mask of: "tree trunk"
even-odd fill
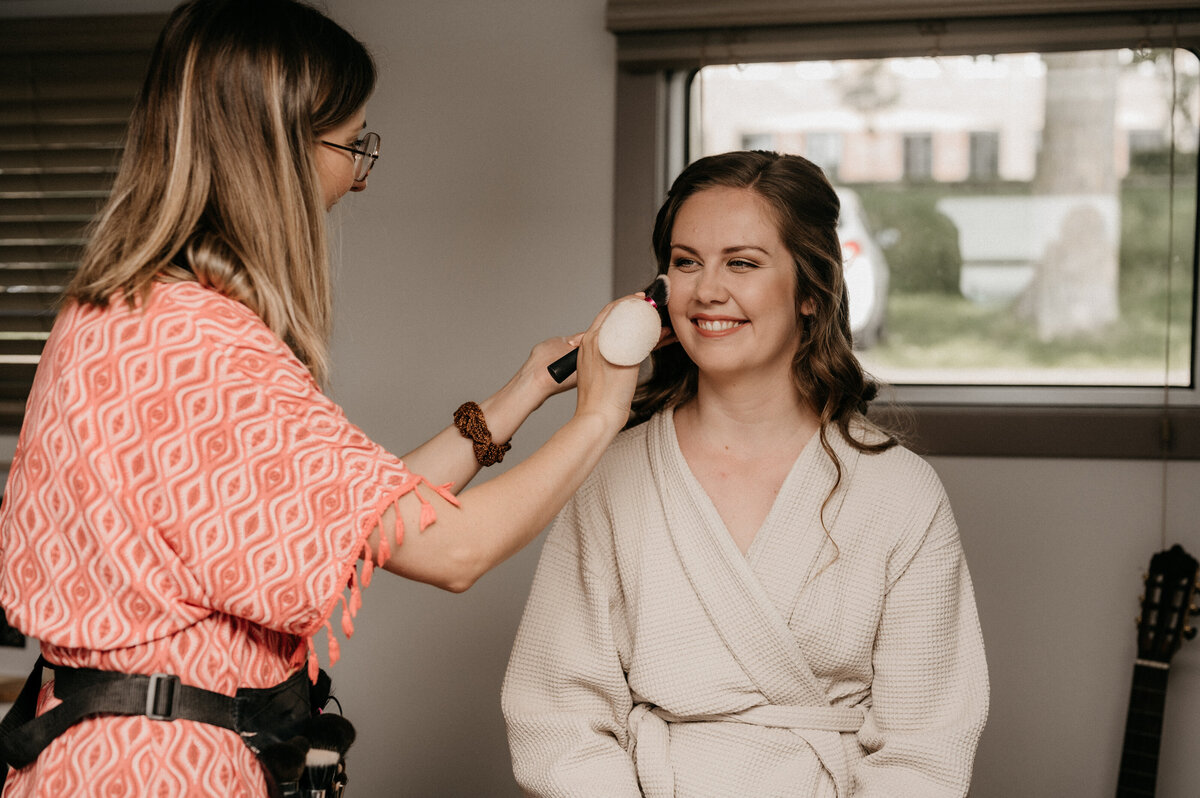
[[[1022,308],[1033,319],[1040,339],[1047,341],[1075,335],[1100,332],[1119,317],[1118,290],[1119,212],[1118,184],[1114,162],[1114,134],[1118,63],[1114,51],[1047,54],[1043,56],[1047,68],[1043,139],[1032,189],[1035,251],[1040,253],[1034,278]]]

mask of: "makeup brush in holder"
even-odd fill
[[[310,746],[305,758],[305,768],[300,783],[301,795],[307,798],[340,798],[346,783],[344,756],[356,737],[354,727],[339,714],[323,713],[313,717],[307,727],[307,738]]]
[[[616,305],[605,319],[598,332],[598,345],[601,355],[613,365],[630,366],[639,364],[648,356],[660,339],[662,328],[670,325],[667,307],[669,296],[669,283],[666,275],[658,275],[653,283],[644,290],[645,297],[625,301]],[[577,369],[577,347],[547,367],[556,382],[561,383]]]

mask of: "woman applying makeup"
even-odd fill
[[[560,387],[545,367],[572,347],[562,337],[540,343],[510,381],[486,398],[447,410],[447,428],[400,458],[370,440],[320,388],[328,373],[332,301],[326,213],[346,192],[365,190],[381,139],[367,128],[367,104],[377,80],[374,61],[360,42],[311,5],[293,0],[189,0],[173,10],[154,50],[110,199],[98,218],[42,355],[0,512],[0,600],[11,624],[40,642],[42,657],[0,736],[9,770],[4,796],[189,795],[259,796],[296,793],[324,704],[314,638],[329,631],[329,660],[337,658],[334,621],[350,636],[363,591],[378,568],[458,593],[537,536],[581,482],[627,418],[637,369],[610,366],[597,354],[594,331],[608,309],[579,340],[579,377]],[[548,396],[577,386],[576,412],[543,446],[491,481],[464,490],[480,468],[500,461],[514,432]],[[423,374],[410,375],[411,390],[423,390]],[[407,408],[404,394],[394,397],[397,416]]]

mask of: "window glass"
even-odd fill
[[[1194,384],[1195,261],[1198,127],[1200,104],[1198,57],[1186,49],[1153,49],[826,61],[707,67],[697,72],[690,89],[688,158],[747,147],[802,154],[825,168],[843,202],[842,237],[852,325],[862,361],[878,378],[899,385],[1190,386]]]

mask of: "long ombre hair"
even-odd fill
[[[365,104],[375,85],[375,64],[362,44],[316,9],[295,0],[189,0],[173,10],[156,44],[128,129],[125,149],[110,199],[95,223],[67,298],[101,306],[118,294],[133,305],[144,299],[155,279],[195,280],[249,306],[293,349],[319,382],[326,377],[332,305],[323,195],[315,165],[314,147],[321,135],[345,122]]]
[[[841,201],[820,168],[803,157],[762,151],[739,151],[709,156],[693,162],[676,178],[657,216],[652,241],[659,274],[665,274],[670,266],[672,232],[677,215],[687,199],[704,190],[720,187],[751,190],[763,198],[772,210],[780,236],[792,257],[796,271],[795,312],[803,324],[800,342],[792,360],[792,376],[801,398],[819,415],[821,444],[837,466],[839,483],[842,467],[827,439],[827,429],[836,426],[849,444],[862,452],[881,452],[897,444],[897,438],[865,420],[868,404],[878,393],[878,385],[866,375],[853,351],[840,241],[836,232]],[[630,426],[640,423],[661,409],[677,406],[697,396],[698,369],[678,342],[653,352],[650,377],[639,387],[633,403]],[[873,428],[881,434],[862,435],[863,428]],[[811,313],[801,312],[807,302]]]

